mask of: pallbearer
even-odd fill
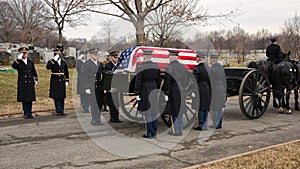
[[[186,111],[185,98],[185,88],[187,87],[188,79],[188,75],[186,69],[178,60],[178,51],[170,50],[169,53],[169,57],[170,63],[166,68],[166,74],[164,83],[163,88],[162,88],[166,95],[167,95],[165,99],[167,102],[167,112],[170,116],[170,117],[172,124],[172,132],[169,132],[170,135],[179,136],[183,135],[182,134],[183,126],[183,115]]]
[[[22,102],[22,105],[24,113],[24,118],[33,118],[32,113],[32,101],[36,101],[35,92],[35,85],[37,84],[38,76],[37,78],[37,73],[34,66],[34,62],[32,60],[28,59],[28,48],[24,47],[17,49],[20,53],[16,61],[12,64],[12,68],[17,70],[18,72],[18,83],[17,88],[18,86],[17,95],[17,100],[18,102]]]
[[[50,92],[49,97],[53,99],[55,104],[56,112],[58,116],[65,115],[64,110],[64,101],[66,97],[66,86],[68,86],[69,82],[69,78],[68,67],[61,54],[61,50],[57,48],[58,49],[53,50],[54,54],[54,58],[48,61],[46,68],[52,72],[50,82]]]
[[[146,50],[144,50],[143,53],[144,62],[139,66],[138,67],[136,78],[135,88],[136,98],[138,102],[138,111],[143,114],[145,119],[146,127],[147,132],[142,136],[145,138],[155,138],[157,133],[158,117],[159,110],[158,103],[158,90],[160,86],[161,81],[160,72],[158,65],[151,61],[152,51]]]

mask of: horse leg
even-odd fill
[[[281,98],[281,104],[283,108],[287,108],[287,103],[285,101],[286,96],[285,92],[285,88],[287,91],[287,88],[283,87],[282,86],[281,92],[281,96],[282,100]]]
[[[287,91],[288,93],[286,95],[286,104],[287,114],[291,114],[292,113],[291,109],[289,105],[290,95],[290,91],[292,90],[292,86],[290,85],[288,85]]]
[[[295,105],[295,110],[299,110],[299,105],[298,98],[299,98],[298,89],[300,88],[296,87],[298,88],[294,89],[294,93]]]

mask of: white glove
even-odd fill
[[[37,85],[37,81],[35,80],[34,79],[34,84]]]
[[[169,100],[168,96],[165,96],[165,101],[168,101]]]
[[[191,95],[194,99],[196,97],[195,93],[192,92]]]
[[[17,59],[22,59],[23,53],[20,53],[17,57]]]
[[[140,101],[141,99],[139,95],[137,95],[136,98],[137,101]]]
[[[90,95],[91,93],[90,89],[85,89],[85,93]]]
[[[66,88],[68,86],[69,82],[65,82]]]
[[[58,61],[59,57],[59,54],[56,54],[53,59],[56,61]]]

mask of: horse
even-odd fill
[[[273,74],[272,74],[274,78],[273,83],[274,81],[274,95],[279,101],[279,108],[278,112],[283,114],[284,110],[283,108],[286,108],[288,114],[292,114],[291,109],[289,104],[290,96],[291,91],[294,90],[297,85],[297,81],[298,81],[297,77],[299,73],[299,71],[296,64],[292,63],[289,58],[289,56],[291,52],[290,51],[287,53],[282,53],[283,59],[284,57],[283,61],[276,65],[275,69],[273,70]],[[298,107],[298,95],[296,99],[296,96],[295,99],[295,109],[297,104]],[[284,90],[286,90],[286,93],[284,93]],[[298,91],[294,93],[298,94]],[[284,101],[284,96],[285,98],[285,104]]]

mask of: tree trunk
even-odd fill
[[[135,25],[136,29],[136,35],[137,45],[140,46],[144,46],[145,44],[145,37],[144,28],[145,30],[144,23],[145,19],[143,18],[138,18],[137,20],[137,24]]]
[[[59,42],[58,43],[62,44],[63,40],[62,31],[61,27],[59,30],[59,40],[58,38]]]

